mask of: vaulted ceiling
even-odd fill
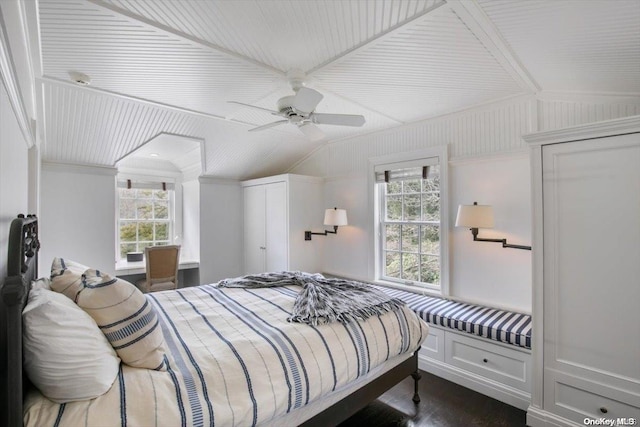
[[[524,94],[553,91],[640,95],[640,0],[554,0],[356,0],[350,1],[240,0],[228,1],[178,0],[39,0],[36,13],[39,27],[39,96],[43,160],[49,161],[110,166],[158,136],[175,135],[175,145],[186,137],[204,141],[204,174],[240,180],[282,172],[324,144]],[[254,133],[247,130],[280,119],[268,113],[226,102],[233,100],[275,110],[277,99],[293,93],[286,74],[295,68],[306,73],[305,85],[325,95],[315,111],[319,112],[363,115],[367,122],[361,127],[318,125],[327,136],[322,142],[311,141],[294,126],[287,124]],[[92,78],[89,87],[71,83],[70,72],[81,72]]]

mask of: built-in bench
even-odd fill
[[[530,405],[531,393],[531,346],[532,320],[530,315],[473,304],[464,303],[388,287],[376,286],[380,290],[403,301],[430,325],[429,334],[422,345],[419,357],[419,364],[421,369],[462,385],[524,410]]]
[[[532,324],[530,315],[497,309],[479,305],[470,304],[449,300],[443,298],[424,295],[397,289],[383,287],[379,287],[379,289],[392,296],[402,300],[423,319],[428,323],[465,332],[489,339],[529,349],[531,348],[531,342]]]

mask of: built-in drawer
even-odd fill
[[[429,333],[427,337],[423,343],[421,347],[420,354],[436,360],[443,361],[445,360],[444,351],[444,339],[445,331],[437,328],[432,325],[429,325]]]
[[[530,392],[530,353],[513,349],[486,341],[465,336],[453,332],[445,331],[445,362],[452,365],[526,392]]]
[[[545,370],[545,405],[551,412],[583,425],[584,418],[633,419],[640,422],[640,396],[626,391],[600,384],[552,370]],[[633,425],[620,423],[617,425]]]

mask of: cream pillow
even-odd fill
[[[77,294],[76,303],[94,319],[117,353],[123,363],[134,367],[161,370],[166,370],[164,362],[165,353],[164,348],[164,339],[157,315],[151,303],[133,284],[117,278],[113,278],[96,270],[88,269],[83,276],[83,289]]]
[[[49,277],[41,277],[43,278],[39,278],[31,283],[31,289],[42,289],[51,290],[51,281]]]
[[[65,296],[47,289],[37,288],[30,291],[28,302],[23,312],[23,344],[24,368],[31,382],[49,399],[59,403],[91,399],[101,395],[108,391],[118,375],[120,361],[114,350],[91,317]]]
[[[62,293],[73,301],[74,301],[79,291],[83,289],[82,280],[82,275],[89,267],[67,259],[59,258],[54,258],[51,268],[51,289],[57,292]]]

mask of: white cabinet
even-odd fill
[[[304,231],[318,228],[322,224],[324,209],[322,202],[322,178],[288,174],[265,178],[243,181],[244,219],[244,274],[272,271],[295,270],[314,272],[319,271],[318,245],[304,240]]]
[[[244,267],[245,273],[255,273],[267,271],[279,271],[288,269],[287,240],[287,211],[286,188],[285,182],[276,182],[259,185],[244,187]]]
[[[558,131],[524,136],[532,145],[532,165],[534,189],[534,369],[535,373],[533,399],[528,415],[529,425],[583,425],[584,418],[633,418],[640,423],[640,283],[640,116]]]
[[[531,355],[529,350],[502,343],[451,329],[429,324],[429,335],[423,343],[420,351],[419,362],[420,369],[431,373],[524,410],[529,405],[531,384]]]

